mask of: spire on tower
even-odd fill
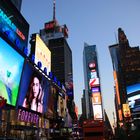
[[[55,18],[55,2],[56,4],[55,0],[53,0],[53,21],[57,20]]]

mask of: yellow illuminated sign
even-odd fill
[[[51,53],[47,46],[46,45],[37,33],[36,38],[36,44],[35,49],[36,47],[35,54],[35,61],[36,65],[39,61],[42,63],[42,70],[44,70],[45,66],[47,68],[47,72],[48,74],[51,70]]]

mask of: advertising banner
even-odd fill
[[[35,61],[36,65],[39,61],[43,64],[42,65],[41,69],[44,70],[45,66],[47,69],[47,73],[48,75],[51,70],[51,53],[47,46],[46,45],[37,33],[36,35],[35,50]]]
[[[94,115],[94,120],[98,120],[103,119],[102,112],[102,110],[101,105],[93,105]]]
[[[46,78],[38,71],[33,67],[33,65],[27,61],[25,61],[25,63],[22,76],[20,87],[19,95],[17,105],[20,106],[27,108],[30,110],[32,110],[41,113],[45,113],[47,110],[47,102],[49,91],[49,86],[50,84]]]
[[[123,111],[124,117],[130,117],[131,116],[130,109],[128,104],[123,104]]]
[[[29,28],[29,24],[27,22],[18,10],[13,5],[9,0],[0,0],[0,33],[2,34],[12,42],[16,47],[22,51],[24,51],[25,47],[27,47],[28,39]]]
[[[92,96],[92,103],[95,104],[101,104],[101,97],[100,92],[96,92],[98,93],[93,93]]]
[[[92,78],[94,79],[90,79],[89,84],[90,88],[91,87],[99,86],[99,78]]]

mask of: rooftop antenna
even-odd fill
[[[55,2],[56,4],[55,0],[53,0],[53,21],[55,21],[56,20],[55,15],[55,8],[56,10],[55,6]]]

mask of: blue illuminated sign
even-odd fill
[[[2,37],[6,38],[12,43],[12,47],[17,47],[17,49],[18,49],[24,53],[25,48],[27,48],[28,38],[29,29],[29,25],[19,11],[14,7],[12,3],[7,0],[0,0],[0,33],[2,36]]]
[[[2,23],[2,19],[4,23],[5,22],[8,26],[9,24],[9,26],[13,31],[17,33],[22,40],[25,40],[25,36],[23,34],[16,26],[10,19],[11,17],[12,19],[12,16],[8,17],[4,12],[4,10],[3,12],[1,8],[0,11],[0,19]]]

